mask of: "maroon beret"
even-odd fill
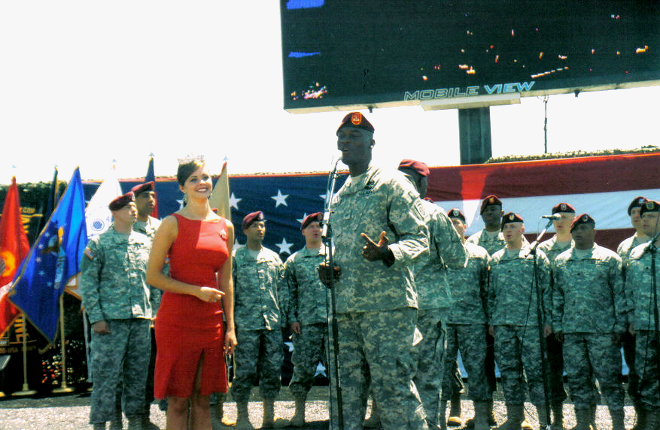
[[[502,202],[501,201],[498,197],[494,195],[489,195],[491,196],[488,196],[483,200],[481,205],[480,214],[482,214],[488,206],[495,205],[499,205],[500,207],[502,206]]]
[[[323,213],[319,212],[317,212],[306,216],[303,220],[302,224],[301,225],[301,230],[303,230],[311,224],[311,223],[316,221],[321,222],[323,218]]]
[[[594,228],[595,226],[595,221],[589,214],[583,213],[575,218],[572,223],[571,226],[570,231],[572,232],[578,225],[583,224],[591,224]]]
[[[131,190],[134,194],[136,197],[143,192],[148,191],[155,191],[155,185],[154,181],[150,181],[145,183],[134,186]]]
[[[369,132],[374,133],[374,128],[370,122],[361,113],[357,112],[351,112],[344,117],[338,129],[336,134],[338,134],[341,129],[345,127],[350,127],[359,128],[365,130]]]
[[[509,212],[502,217],[501,226],[501,228],[503,231],[505,224],[518,222],[522,223],[524,222],[522,217],[518,214],[511,212]]]
[[[647,200],[644,196],[639,196],[634,199],[633,200],[628,207],[628,211],[627,212],[630,217],[631,214],[632,209],[639,207],[641,208]]]
[[[646,200],[642,206],[641,207],[640,212],[640,216],[647,212],[660,212],[660,202],[650,200]]]
[[[400,162],[398,170],[406,169],[414,171],[421,175],[421,176],[428,177],[430,173],[428,166],[423,162],[409,159],[405,159]]]
[[[560,213],[576,213],[575,209],[572,205],[568,203],[562,202],[563,203],[559,203],[552,208],[552,214]]]
[[[265,219],[264,215],[262,211],[256,211],[245,216],[242,222],[242,229],[245,230],[249,228],[255,221],[265,221]]]
[[[464,222],[466,222],[465,216],[464,215],[460,209],[457,208],[453,208],[449,210],[447,214],[449,218],[456,218],[460,219]]]
[[[110,211],[117,211],[125,207],[129,203],[134,201],[134,194],[131,190],[129,192],[112,200],[109,204],[108,207]]]

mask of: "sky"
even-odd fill
[[[156,176],[175,176],[178,160],[191,154],[204,156],[212,174],[218,174],[226,158],[230,174],[274,173],[328,171],[337,154],[335,130],[346,112],[294,114],[283,111],[283,101],[279,1],[125,1],[101,2],[63,1],[0,2],[0,183],[8,184],[15,175],[18,182],[50,181],[56,165],[62,179],[68,180],[78,165],[83,179],[104,179],[114,164],[119,178],[144,177],[150,154],[154,155]],[[548,103],[548,152],[626,148],[658,144],[656,101],[660,99],[660,86],[551,96]],[[363,111],[375,127],[374,163],[396,166],[403,157],[425,161],[430,167],[460,164],[457,110],[424,111],[419,105]],[[520,105],[491,107],[492,156],[540,154],[544,152],[544,105],[541,98],[525,97]]]

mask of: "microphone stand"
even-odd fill
[[[543,298],[539,287],[538,276],[538,263],[536,251],[540,240],[545,234],[547,230],[552,224],[553,219],[549,219],[545,227],[537,236],[534,242],[532,242],[530,252],[527,254],[533,256],[534,287],[536,292],[537,300],[537,319],[539,340],[541,352],[542,377],[543,383],[545,413],[547,425],[546,430],[552,430],[549,394],[550,390],[549,383],[549,365],[547,355],[547,346],[544,335],[544,329],[542,317],[543,313]],[[539,415],[543,412],[537,411]]]
[[[336,315],[336,292],[334,286],[334,265],[331,224],[330,220],[332,210],[331,206],[336,184],[337,175],[337,167],[341,157],[334,162],[334,166],[329,176],[326,188],[326,192],[322,225],[322,238],[326,248],[326,264],[330,272],[328,289],[330,289],[331,303],[331,320],[333,359],[333,367],[332,378],[334,382],[337,401],[337,420],[339,430],[344,430],[343,419],[343,406],[341,386],[338,368],[338,325]],[[330,423],[332,423],[332,412],[330,415]],[[332,399],[330,399],[331,410],[332,408]]]

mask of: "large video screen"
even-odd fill
[[[286,110],[302,112],[414,104],[427,100],[519,93],[525,96],[660,84],[660,1],[642,0],[415,0],[281,0],[281,18],[284,78],[284,106]]]

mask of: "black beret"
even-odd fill
[[[143,192],[148,191],[155,191],[155,185],[154,181],[150,181],[142,184],[139,184],[135,186],[131,189],[135,196],[137,196]]]
[[[595,221],[589,214],[583,213],[575,218],[572,223],[571,226],[570,231],[572,232],[578,225],[585,224],[591,224],[594,228],[595,226]]]
[[[313,222],[318,221],[318,222],[322,221],[323,217],[323,213],[319,212],[317,212],[306,216],[303,220],[303,221],[301,225],[301,230],[303,230]]]
[[[466,221],[464,214],[457,208],[453,208],[449,210],[447,214],[449,218],[458,218],[462,220],[463,222],[467,222]]]
[[[560,213],[576,213],[575,209],[571,204],[562,202],[563,203],[559,203],[552,208],[552,214]]]
[[[639,196],[634,199],[633,200],[628,207],[628,211],[627,212],[630,217],[631,214],[632,209],[639,207],[641,208],[647,200],[644,196]]]
[[[109,204],[108,207],[110,211],[117,211],[123,208],[130,203],[134,201],[134,194],[131,190],[129,192],[112,200]]]
[[[245,216],[242,222],[242,229],[245,230],[249,228],[255,221],[265,221],[265,219],[264,215],[262,211],[256,211]]]
[[[423,162],[409,159],[405,159],[400,162],[398,169],[400,170],[405,169],[411,170],[417,172],[420,176],[428,177],[430,173],[428,166]]]
[[[640,212],[640,216],[647,212],[660,212],[660,202],[650,200],[646,200],[642,206],[641,207]]]
[[[369,132],[374,133],[374,128],[370,122],[361,113],[357,112],[351,112],[344,117],[340,125],[337,130],[337,135],[341,129],[345,127],[350,127],[359,128],[365,130]]]
[[[498,197],[494,195],[489,195],[491,196],[488,196],[483,200],[481,205],[480,214],[482,214],[488,206],[495,205],[499,205],[500,207],[502,206],[502,202],[501,201]]]
[[[509,212],[502,217],[501,226],[501,228],[503,231],[505,224],[519,222],[519,223],[523,223],[524,222],[522,217],[518,214],[512,213],[514,212]]]

